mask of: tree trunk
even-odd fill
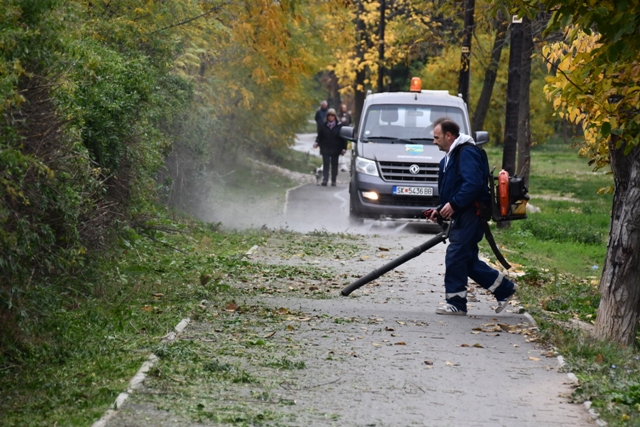
[[[630,345],[636,342],[640,305],[640,212],[638,208],[640,204],[640,146],[635,146],[628,155],[624,156],[625,144],[616,149],[618,141],[614,135],[609,144],[611,159],[611,167],[614,178],[614,195],[607,253],[599,289],[601,296],[596,322],[596,335],[601,338],[611,340],[624,345]]]
[[[383,92],[384,90],[385,58],[385,15],[386,9],[385,0],[380,0],[380,16],[379,29],[378,52],[378,69],[377,92]]]
[[[461,60],[458,93],[462,95],[462,98],[467,105],[469,105],[470,67],[471,49],[471,44],[473,32],[474,18],[475,0],[464,0],[464,7],[465,11],[464,16],[464,32],[461,51]]]
[[[328,71],[327,74],[327,99],[329,107],[334,109],[339,110],[341,103],[341,97],[339,91],[340,87],[337,76],[336,76],[334,71]]]
[[[522,23],[514,22],[517,17],[513,16],[511,26],[511,36],[507,92],[505,127],[502,168],[511,175],[515,174],[517,144],[517,133],[519,113],[520,91],[520,78],[521,74],[520,69],[522,57],[523,40],[522,35]]]
[[[491,57],[491,61],[485,72],[485,76],[481,94],[473,114],[472,123],[472,132],[482,130],[489,107],[492,94],[496,79],[502,51],[504,46],[508,24],[506,20],[501,19],[497,22],[496,31]]]
[[[520,91],[519,116],[517,134],[517,166],[515,170],[517,174],[525,179],[525,184],[528,185],[529,180],[532,142],[531,138],[530,119],[530,95],[531,73],[531,57],[534,48],[531,21],[526,16],[523,20],[523,45],[521,70]]]
[[[366,95],[365,81],[367,68],[363,65],[365,52],[368,46],[368,38],[366,32],[366,25],[363,18],[365,13],[363,1],[359,0],[357,3],[356,18],[356,39],[357,43],[356,50],[357,67],[354,85],[354,110],[352,116],[354,125],[356,129],[359,124],[363,106]]]

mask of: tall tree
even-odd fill
[[[370,49],[372,43],[367,31],[364,0],[356,0],[355,23],[356,32],[355,61],[355,79],[353,84],[355,107],[353,114],[353,120],[356,127],[360,121],[360,116],[366,95],[366,81],[368,69],[365,57],[366,52]]]
[[[473,113],[472,120],[472,131],[482,130],[489,107],[497,75],[503,48],[505,43],[508,26],[508,22],[504,19],[499,14],[495,21],[495,33],[491,56],[489,65],[485,68],[485,74],[481,93]]]
[[[461,58],[459,78],[458,93],[462,95],[464,102],[469,106],[469,97],[471,58],[471,46],[474,24],[475,0],[464,0],[464,27],[461,51]]]
[[[378,71],[377,84],[378,92],[384,92],[385,62],[385,40],[386,10],[386,0],[380,0],[379,24],[378,47]]]
[[[531,135],[530,114],[530,96],[531,76],[532,56],[534,48],[532,28],[532,22],[526,15],[523,19],[523,44],[521,64],[519,113],[518,119],[517,138],[517,165],[514,172],[525,179],[525,183],[528,185],[530,169],[530,155],[532,143]]]
[[[517,144],[517,131],[519,114],[521,65],[523,44],[522,29],[522,20],[514,15],[511,21],[509,68],[509,72],[507,88],[507,94],[504,143],[503,152],[502,169],[506,170],[511,176],[515,174]]]
[[[353,93],[355,104],[353,115],[355,124],[360,115],[366,92],[370,89],[384,90],[388,80],[386,76],[388,70],[399,64],[409,65],[418,58],[425,58],[427,54],[435,52],[441,46],[435,30],[439,24],[432,21],[433,3],[428,0],[356,0],[344,3],[344,7],[352,15],[353,44],[338,45],[335,51],[335,63],[330,66],[335,69],[344,93]]]
[[[511,0],[513,5],[531,16],[535,15],[538,5],[542,5],[552,16],[547,30],[565,29],[565,41],[543,47],[543,54],[549,62],[550,69],[555,68],[555,76],[548,79],[547,93],[561,116],[584,128],[582,152],[596,168],[610,166],[614,178],[612,211],[607,253],[599,288],[601,299],[595,326],[597,335],[625,345],[635,344],[640,314],[640,201],[640,86],[640,65],[637,54],[640,49],[640,3],[611,0],[590,1],[574,0],[543,0],[533,3],[523,0]]]

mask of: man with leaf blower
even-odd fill
[[[488,162],[484,151],[478,147],[470,136],[461,134],[459,126],[454,122],[446,118],[440,118],[434,124],[434,143],[442,151],[446,153],[439,166],[438,182],[441,205],[439,209],[425,211],[427,218],[435,221],[439,217],[452,222],[449,232],[449,245],[446,252],[445,264],[446,268],[445,279],[446,305],[436,308],[436,314],[451,315],[467,315],[467,283],[469,278],[491,292],[499,303],[496,313],[502,312],[517,291],[517,286],[500,272],[492,268],[478,257],[478,244],[485,233],[482,222],[486,224],[485,211],[490,216],[491,197],[488,184],[489,170]]]

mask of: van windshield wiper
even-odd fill
[[[391,143],[398,142],[411,143],[417,141],[431,141],[434,139],[432,138],[411,138],[407,139],[394,137],[382,136],[369,136],[366,141],[369,141],[373,139],[392,140],[393,142]]]
[[[375,139],[393,140],[395,140],[399,139],[395,137],[381,136],[370,136],[366,138],[368,139],[366,140]]]

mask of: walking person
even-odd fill
[[[439,164],[438,185],[441,202],[439,214],[442,218],[453,221],[449,234],[449,244],[447,248],[445,260],[445,280],[446,304],[436,309],[436,314],[451,315],[467,315],[467,283],[469,278],[491,292],[499,303],[496,313],[502,312],[517,291],[517,286],[500,272],[492,268],[478,257],[478,244],[483,237],[483,231],[477,206],[490,206],[491,201],[487,183],[489,172],[488,165],[482,152],[476,147],[472,138],[459,132],[459,126],[451,120],[445,118],[435,121],[433,130],[434,144],[446,154]],[[436,220],[438,213],[437,209],[427,213],[429,219]]]
[[[352,119],[350,113],[348,112],[346,104],[341,104],[340,109],[338,113],[338,119],[339,119],[343,126],[351,126],[352,122]]]
[[[321,101],[320,106],[316,112],[314,118],[315,121],[317,126],[317,133],[319,133],[320,127],[324,124],[328,110],[328,104],[326,100],[322,100],[324,101]]]
[[[319,127],[316,141],[313,146],[315,148],[320,148],[320,153],[323,159],[323,177],[322,186],[327,186],[329,174],[331,171],[331,186],[336,186],[336,182],[338,171],[339,156],[346,152],[346,141],[339,136],[342,125],[338,120],[334,109],[328,109],[324,123]]]

